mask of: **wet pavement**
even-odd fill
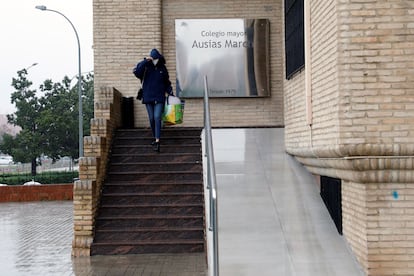
[[[339,235],[321,199],[315,178],[290,156],[285,153],[283,145],[284,134],[283,129],[223,129],[213,130],[213,138],[217,177],[219,209],[219,251],[220,275],[229,276],[355,276],[364,275],[343,236]],[[126,275],[143,276],[196,276],[207,275],[206,254],[97,256],[76,258],[71,258],[71,246],[73,235],[73,203],[68,201],[17,203],[0,203],[0,276],[66,275],[89,276],[122,276]],[[207,246],[211,253],[211,245]]]
[[[69,201],[54,201],[52,202],[8,203],[0,203],[0,246],[0,276],[26,276],[41,275],[60,276],[73,275],[82,276],[86,275],[107,276],[135,275],[146,276],[154,275],[161,276],[202,276],[207,275],[206,254],[152,255],[99,256],[71,258],[71,243],[73,236],[73,204]]]
[[[72,228],[73,216],[73,206],[72,202],[66,201],[52,202],[8,203],[0,203],[0,210],[0,275],[12,276],[17,275],[74,275],[72,270],[71,249],[71,241],[73,234]]]

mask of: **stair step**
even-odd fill
[[[173,193],[163,194],[165,193],[141,194],[136,193],[134,194],[128,194],[118,193],[116,194],[103,194],[101,198],[101,204],[106,204],[110,203],[117,204],[134,204],[145,203],[162,204],[169,203],[167,204],[198,203],[204,203],[203,193],[186,193],[188,194],[180,193]]]
[[[158,172],[140,172],[134,171],[136,172],[108,172],[107,181],[111,182],[118,181],[140,181],[144,182],[159,181],[172,182],[193,180],[194,181],[203,181],[203,176],[202,172],[184,172],[180,171]]]
[[[145,186],[162,185],[192,185],[197,184],[202,186],[203,184],[204,183],[196,180],[186,180],[172,181],[164,179],[159,179],[161,180],[155,180],[150,182],[146,181],[135,180],[127,181],[118,181],[120,180],[113,181],[107,181],[106,180],[105,185],[141,185]],[[144,173],[147,174],[149,173]]]
[[[196,240],[171,240],[167,241],[163,240],[148,240],[144,241],[134,241],[136,242],[127,241],[121,242],[123,241],[111,242],[100,242],[96,244],[103,245],[112,245],[116,244],[119,245],[149,245],[168,244],[172,245],[175,244],[199,244],[203,242],[204,241]]]
[[[204,223],[202,215],[144,215],[140,216],[107,216],[103,217],[99,215],[96,220],[96,228],[104,230],[109,229],[120,229],[144,227],[144,228],[155,227],[203,227]]]
[[[110,221],[117,220],[127,221],[130,220],[164,220],[185,219],[192,219],[196,218],[197,219],[201,217],[200,215],[142,215],[140,216],[100,216],[96,219],[99,220],[112,220]]]
[[[149,183],[142,183],[119,182],[115,183],[106,183],[103,189],[103,193],[107,194],[112,193],[173,193],[186,193],[203,192],[203,184],[199,182],[177,183]]]
[[[204,212],[204,205],[200,203],[196,204],[156,204],[158,205],[150,204],[121,205],[110,204],[100,205],[99,216],[124,216],[128,215],[132,216],[153,215],[178,215],[182,216],[193,215],[197,215]]]
[[[174,128],[167,127],[169,128],[163,128],[162,131],[162,135],[164,139],[172,137],[189,136],[193,136],[200,137],[201,135],[202,128],[190,128],[180,127]],[[120,129],[116,130],[116,137],[131,137],[129,136],[138,137],[144,137],[153,138],[151,130],[148,128],[146,129]]]
[[[201,149],[199,144],[192,144],[179,146],[173,145],[167,145],[161,144],[161,152],[154,152],[152,146],[148,145],[114,145],[111,151],[115,154],[137,154],[147,153],[160,154],[183,153],[200,153]]]
[[[128,229],[124,229],[121,231],[117,229],[99,230],[95,232],[95,237],[94,242],[103,242],[107,241],[123,243],[132,243],[140,241],[160,241],[183,240],[190,240],[202,242],[204,239],[204,233],[203,228],[171,228],[167,229],[159,228],[143,228],[139,229],[133,228]]]
[[[162,137],[161,145],[169,145],[178,146],[190,144],[199,144],[201,138],[200,137],[192,136],[179,136],[175,137],[167,137],[169,138]],[[114,140],[115,143],[119,143],[122,145],[141,145],[150,146],[150,145],[153,140],[153,138],[149,137],[139,137],[131,136],[129,137],[115,137]]]
[[[112,153],[111,158],[111,163],[129,162],[133,163],[140,162],[202,162],[201,152],[191,153],[171,153],[167,155],[165,154],[155,154],[152,152],[149,154],[137,154],[139,153],[131,154],[118,154]]]
[[[123,163],[111,163],[109,167],[109,173],[118,172],[132,172],[136,171],[145,172],[152,172],[152,173],[161,171],[168,172],[180,172],[185,171],[185,172],[197,170],[195,171],[200,172],[201,162],[181,162],[183,163],[175,162],[164,163],[158,162],[159,163],[149,162],[151,163],[145,162],[139,162],[135,163],[129,162],[125,162]]]
[[[159,242],[154,241],[152,242],[144,242],[132,244],[128,243],[117,245],[119,244],[101,243],[93,243],[91,247],[91,255],[112,255],[135,254],[148,254],[189,253],[204,252],[204,242],[197,241],[193,242],[191,241],[169,242],[171,243]]]

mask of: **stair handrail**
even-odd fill
[[[218,206],[215,166],[213,146],[212,139],[211,122],[209,100],[208,89],[207,76],[204,76],[204,118],[205,148],[205,152],[207,159],[207,187],[209,190],[209,205],[210,209],[209,216],[209,229],[212,233],[213,245],[213,265],[212,271],[214,276],[219,276],[219,261],[218,238],[218,213],[217,204]]]

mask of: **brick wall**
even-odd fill
[[[122,96],[120,92],[113,88],[107,87],[101,87],[98,98],[95,104],[94,117],[91,121],[91,136],[84,138],[84,157],[80,158],[79,163],[79,180],[75,181],[73,189],[74,211],[74,236],[72,244],[72,256],[90,256],[90,247],[93,241],[95,220],[101,193],[101,188],[106,172],[110,147],[112,142],[113,133],[122,123],[121,117],[122,109],[121,111]]]
[[[286,149],[313,173],[342,179],[343,233],[367,275],[414,275],[414,269],[411,264],[414,257],[414,228],[412,223],[414,203],[411,195],[414,190],[414,144],[412,139],[414,132],[414,105],[413,74],[414,42],[412,16],[414,12],[414,1],[406,0],[343,0],[331,1],[311,1],[311,64],[306,65],[311,71],[313,126],[306,126],[305,72],[300,72],[291,80],[284,82],[285,97]]]
[[[354,254],[359,262],[365,270],[368,266],[368,238],[367,233],[368,229],[367,224],[368,212],[366,199],[367,197],[367,185],[358,183],[343,181],[342,184],[342,205],[343,227],[343,234],[345,238],[350,245]]]
[[[326,147],[330,145],[335,145],[339,137],[338,105],[340,97],[338,87],[338,64],[337,66],[338,50],[337,41],[338,29],[336,6],[336,1],[311,1],[311,50],[310,48],[311,64],[307,70],[311,70],[312,104],[312,129],[307,125],[306,118],[306,107],[305,74],[304,70],[300,71],[292,80],[284,80],[285,92],[285,118],[286,148],[300,155],[302,150],[307,154],[311,146],[316,147]]]
[[[414,2],[409,0],[389,1],[353,1],[349,0],[340,2],[338,15],[340,27],[339,48],[341,54],[338,61],[339,65],[340,90],[344,92],[341,97],[339,117],[341,122],[340,136],[341,144],[371,144],[380,145],[389,152],[380,154],[393,154],[400,155],[402,151],[410,151],[403,154],[414,154],[412,139],[414,132],[413,118],[414,114],[414,79],[413,70],[414,46],[413,25]],[[368,147],[362,154],[370,154]]]
[[[251,99],[242,98],[223,99],[211,99],[212,126],[266,126],[283,125],[282,60],[282,21],[281,1],[265,0],[244,1],[228,0],[220,1],[216,0],[210,1],[177,1],[167,0],[163,1],[155,0],[150,1],[136,0],[123,1],[119,0],[112,1],[94,0],[94,29],[95,91],[99,91],[99,87],[106,86],[116,87],[125,96],[135,96],[139,82],[132,73],[133,66],[144,57],[148,55],[151,48],[159,48],[166,58],[167,65],[173,85],[175,86],[175,38],[174,19],[179,18],[268,18],[270,22],[270,45],[271,97]],[[200,99],[186,99],[184,126],[201,126],[203,122],[203,107]],[[148,126],[146,111],[141,103],[134,101],[135,126]],[[99,95],[94,96],[99,99]]]
[[[114,0],[110,1],[98,0],[93,0],[93,7],[94,39],[94,47],[95,101],[99,101],[100,97],[101,87],[114,87],[121,92],[122,96],[127,97],[135,97],[138,89],[139,81],[132,73],[134,67],[143,57],[148,55],[151,48],[162,48],[161,41],[161,1],[157,0]],[[136,126],[140,126],[147,125],[147,117],[145,109],[143,105],[137,101],[134,101],[135,121]]]
[[[332,156],[351,155],[409,155],[414,153],[414,146],[411,138],[414,134],[413,118],[414,114],[413,71],[414,45],[412,16],[414,7],[414,2],[407,0],[385,1],[325,1],[311,2],[311,64],[313,121],[312,128],[306,128],[305,116],[297,115],[298,111],[303,113],[305,109],[305,97],[303,72],[299,73],[293,80],[285,81],[286,145],[289,151],[299,154],[310,155],[309,145],[320,155]]]
[[[49,184],[47,185],[35,185],[25,186],[21,185],[15,186],[0,186],[0,202],[14,202],[37,201],[43,201],[66,200],[73,200],[73,184]]]
[[[414,258],[413,253],[414,239],[413,232],[414,196],[414,187],[413,183],[380,183],[364,184],[349,182],[342,184],[343,190],[342,194],[344,209],[344,235],[350,244],[357,258],[365,269],[367,275],[413,275],[412,262]]]

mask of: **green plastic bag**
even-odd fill
[[[168,96],[166,100],[165,107],[164,106],[163,120],[164,124],[169,125],[181,124],[183,122],[184,106],[185,101],[180,100],[178,97],[172,96]]]

